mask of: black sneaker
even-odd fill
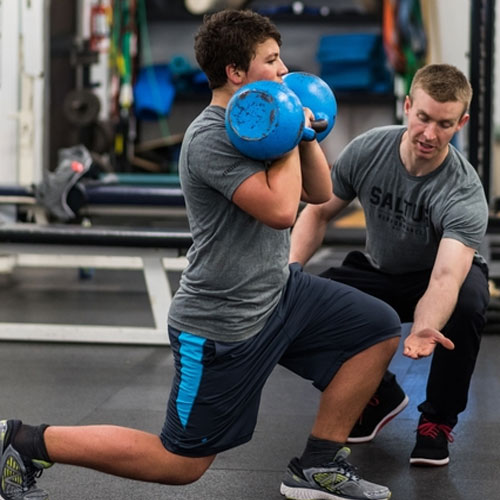
[[[452,431],[452,427],[447,425],[430,421],[422,415],[420,418],[417,430],[417,437],[416,444],[410,456],[410,464],[414,465],[429,466],[442,466],[449,463],[448,442],[453,442]]]
[[[12,436],[13,421],[9,420],[0,420],[0,450],[1,454],[0,463],[0,499],[7,500],[48,500],[48,494],[43,490],[36,486],[36,478],[40,476],[43,470],[51,466],[51,463],[39,460],[25,460],[10,443]]]
[[[288,467],[280,487],[280,493],[288,499],[295,500],[340,500],[344,499],[353,500],[389,500],[391,496],[390,490],[386,487],[361,479],[356,470],[346,459],[350,452],[349,448],[343,447],[337,453],[332,462],[318,467],[302,468],[297,458],[292,459]]]
[[[353,428],[347,440],[348,443],[362,443],[371,441],[382,428],[385,425],[402,411],[408,405],[409,399],[397,382],[393,374],[387,382],[382,383],[363,411],[363,412]]]

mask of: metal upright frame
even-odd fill
[[[492,160],[493,110],[494,45],[495,5],[495,0],[471,0],[470,33],[470,79],[474,93],[470,110],[470,121],[468,129],[469,143],[469,160],[477,170],[482,180],[488,202],[490,201]]]

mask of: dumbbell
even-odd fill
[[[258,160],[273,160],[282,156],[292,149],[302,140],[323,140],[334,126],[337,109],[335,97],[329,86],[317,76],[306,73],[289,73],[284,83],[269,81],[258,81],[245,85],[232,96],[226,109],[225,125],[229,137],[233,145],[245,155]],[[310,108],[317,119],[311,123],[312,129],[305,126],[303,106]]]

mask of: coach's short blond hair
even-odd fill
[[[464,107],[463,113],[466,113],[470,105],[473,93],[471,85],[464,73],[454,66],[447,64],[430,64],[420,68],[415,74],[409,92],[410,99],[413,99],[413,95],[416,88],[420,88],[436,101],[441,102],[446,102],[453,101],[463,103]]]

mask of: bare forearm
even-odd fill
[[[454,345],[452,341],[441,333],[441,330],[447,322],[452,313],[456,303],[458,292],[451,287],[439,287],[435,286],[428,289],[417,305],[414,315],[414,322],[409,336],[405,339],[403,353],[404,355],[413,359],[417,359],[431,355],[434,351],[436,345],[440,344],[446,349],[454,349]]]
[[[325,235],[327,225],[327,221],[321,219],[310,206],[306,206],[299,216],[294,226],[291,237],[291,243],[290,262],[299,262],[304,266],[311,257],[321,245]]]
[[[302,174],[300,164],[300,158],[298,148],[294,148],[293,150],[273,162],[266,172],[267,178],[267,183],[270,191],[274,193],[278,199],[287,200],[291,200],[297,208],[300,199],[300,195],[302,187]]]
[[[445,349],[453,349],[455,344],[441,333],[442,328],[446,325],[456,306],[459,292],[472,263],[474,250],[453,239],[443,238],[440,244],[427,290],[417,304],[414,314],[414,321],[410,335],[405,339],[403,354],[413,359],[417,359],[432,354],[437,344],[441,344]]]
[[[439,331],[445,326],[453,312],[456,305],[460,289],[471,267],[475,250],[454,239],[444,238],[440,244],[427,290],[418,303],[414,315],[414,325],[411,332],[426,328],[433,328]]]
[[[307,142],[303,141],[299,147],[301,163],[302,177],[302,200],[311,203],[323,203],[330,199],[332,192],[332,185],[329,165],[323,152],[317,141]]]
[[[414,314],[414,323],[411,331],[417,331],[426,328],[433,328],[440,331],[446,324],[454,310],[458,297],[459,289],[455,284],[446,283],[441,285],[437,283],[431,284],[416,306]]]

